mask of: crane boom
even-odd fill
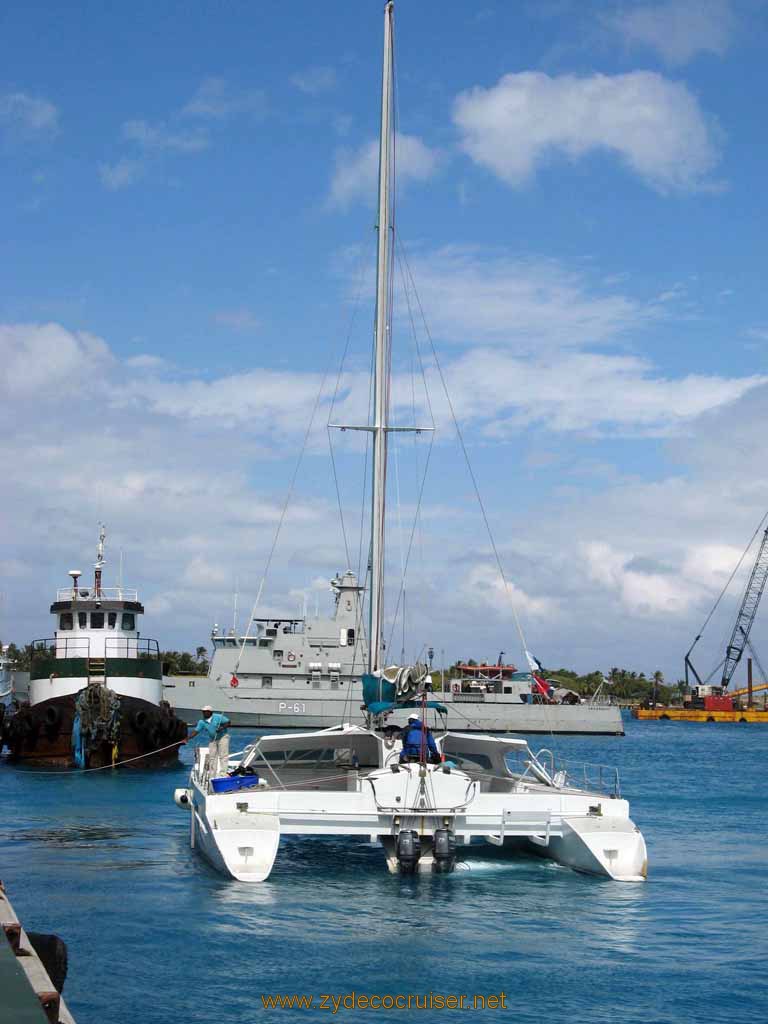
[[[765,529],[760,546],[742,601],[740,609],[726,651],[721,684],[723,688],[727,688],[748,643],[750,633],[768,577],[768,528]]]

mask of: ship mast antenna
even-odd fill
[[[102,568],[105,563],[104,556],[105,525],[100,523],[99,540],[97,550],[97,557],[94,566],[95,571],[94,576],[94,588],[97,598],[101,596],[101,588]]]

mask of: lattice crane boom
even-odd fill
[[[749,641],[749,636],[768,578],[768,528],[765,529],[760,546],[742,601],[741,606],[726,651],[721,686],[726,689]]]

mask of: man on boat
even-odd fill
[[[409,716],[407,725],[402,731],[402,749],[399,760],[403,763],[420,760],[423,744],[425,753],[429,751],[429,759],[434,762],[441,758],[434,738],[430,729],[415,714]]]
[[[187,740],[193,740],[199,733],[209,740],[209,770],[212,777],[220,777],[227,774],[229,753],[229,740],[228,727],[231,721],[221,713],[214,713],[211,706],[205,705],[201,710],[203,716],[189,735]]]

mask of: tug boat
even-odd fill
[[[70,570],[71,587],[58,590],[50,609],[55,621],[54,637],[35,641],[32,646],[28,702],[18,704],[3,724],[3,738],[14,760],[93,769],[126,761],[139,768],[178,759],[178,743],[186,737],[187,728],[162,698],[162,665],[157,640],[141,637],[137,626],[144,609],[134,589],[102,587],[105,531],[101,526],[92,587],[80,586],[81,570]]]
[[[187,787],[175,790],[174,801],[191,814],[190,844],[220,872],[238,881],[258,883],[270,877],[282,835],[349,836],[381,843],[389,871],[407,874],[422,872],[448,873],[467,860],[459,855],[474,842],[490,844],[504,858],[520,847],[579,871],[619,881],[642,882],[648,873],[645,838],[629,816],[629,805],[619,792],[618,773],[599,767],[577,774],[546,751],[533,752],[524,738],[460,732],[446,726],[429,734],[427,716],[436,715],[444,722],[457,712],[434,698],[426,665],[385,665],[383,633],[385,507],[390,384],[391,268],[394,223],[389,182],[393,164],[393,1],[389,0],[384,12],[384,64],[381,119],[376,316],[373,387],[373,423],[360,428],[371,431],[373,451],[368,642],[362,688],[365,722],[362,726],[347,722],[319,731],[266,735],[230,758],[226,775],[217,775],[206,748],[198,749]],[[405,731],[391,720],[394,713],[415,710]],[[419,722],[420,750],[407,738]]]

